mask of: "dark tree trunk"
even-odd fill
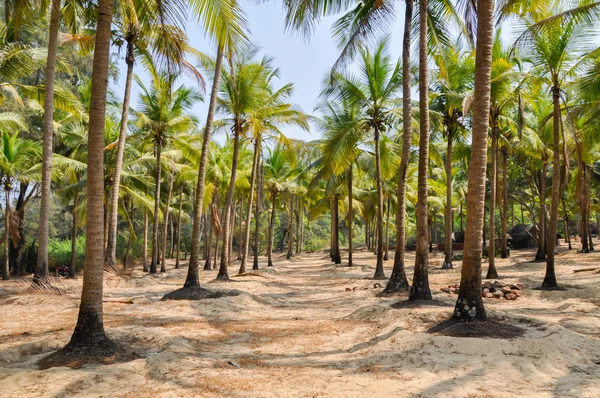
[[[267,258],[268,256],[268,267],[273,267],[272,257],[273,245],[273,231],[275,219],[275,214],[277,194],[274,190],[271,195],[272,206],[269,224],[268,235]]]
[[[78,225],[78,217],[79,195],[76,191],[74,199],[74,206],[72,216],[73,217],[72,224],[72,230],[71,253],[70,264],[69,277],[74,278],[76,274],[76,248]]]
[[[176,263],[175,268],[178,269],[180,268],[180,260],[181,238],[181,232],[182,206],[183,184],[180,186],[179,199],[178,219],[177,222],[177,232],[176,255]]]
[[[507,243],[507,232],[508,206],[507,183],[507,150],[505,147],[502,151],[503,159],[503,167],[502,190],[502,200],[503,204],[502,221],[502,232],[501,240],[502,244],[501,251],[501,258],[508,258],[509,256],[508,248]]]
[[[488,259],[488,269],[486,279],[491,279],[498,278],[498,273],[495,266],[496,239],[495,236],[495,215],[497,191],[497,168],[498,146],[499,130],[497,117],[493,117],[492,122],[492,146],[491,151],[492,157],[490,173],[490,184],[491,190],[489,204],[490,209],[489,214],[489,236]]]
[[[351,163],[348,173],[347,177],[348,197],[348,212],[347,217],[348,239],[348,244],[349,248],[348,257],[348,266],[353,266],[353,245],[352,241],[353,237],[353,208],[352,210],[353,202],[353,181],[352,183],[353,175],[353,166]]]
[[[293,256],[293,224],[294,206],[295,202],[294,197],[291,193],[289,194],[290,200],[290,207],[288,217],[288,226],[287,228],[288,238],[287,253],[286,258],[289,259]]]
[[[333,262],[336,264],[341,264],[341,257],[339,241],[339,199],[336,195],[333,200],[333,206],[332,210],[333,216],[333,222],[332,226],[334,238],[333,243]]]
[[[155,193],[155,199],[153,219],[152,240],[152,257],[150,267],[150,273],[153,274],[157,273],[157,266],[159,259],[159,223],[160,201],[161,164],[161,154],[162,144],[158,138],[155,143],[156,157]]]
[[[445,233],[444,231],[445,240],[444,251],[445,257],[442,269],[453,269],[452,259],[453,261],[452,232],[452,164],[452,149],[454,137],[453,130],[453,126],[449,125],[447,129],[448,132],[447,137],[447,144],[445,168],[446,170],[446,200],[444,225]],[[462,222],[462,213],[461,215],[461,224]]]
[[[542,170],[540,178],[541,179],[540,200],[540,217],[539,224],[538,245],[538,249],[535,257],[535,261],[544,261],[546,258],[546,192],[547,159],[545,157],[543,160]]]
[[[381,170],[380,139],[379,127],[375,126],[374,131],[375,141],[374,139],[375,151],[376,173],[377,194],[378,198],[377,207],[377,220],[376,225],[377,229],[377,233],[376,256],[377,256],[375,273],[373,279],[385,279],[386,277],[384,273],[383,260],[383,192]]]

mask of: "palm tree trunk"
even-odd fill
[[[228,252],[227,263],[228,267],[232,262],[231,255],[232,257],[233,247],[233,240],[236,221],[237,214],[236,210],[237,206],[237,201],[234,200],[231,210],[231,218],[230,235],[228,243],[229,247]],[[240,214],[241,212],[241,206],[240,208]]]
[[[183,184],[180,186],[179,199],[179,207],[177,225],[177,232],[176,255],[176,263],[175,268],[178,269],[180,268],[180,262],[181,240],[181,232],[182,206]]]
[[[391,199],[388,195],[388,198],[386,206],[386,221],[385,240],[384,257],[384,261],[388,261],[389,259],[389,227],[390,209]]]
[[[348,266],[353,266],[353,245],[352,241],[353,237],[353,181],[352,183],[353,175],[353,165],[351,164],[349,168],[347,177],[348,199],[348,212],[347,217],[348,239],[348,245],[349,249],[348,254]]]
[[[155,147],[156,153],[156,167],[155,184],[154,207],[153,221],[152,238],[152,257],[150,267],[150,273],[153,274],[157,273],[157,266],[159,259],[159,223],[160,201],[161,164],[161,158],[162,142],[160,142],[160,137],[156,137]]]
[[[193,214],[192,229],[191,250],[186,280],[184,284],[184,288],[192,288],[200,286],[198,273],[200,252],[201,234],[201,223],[202,205],[204,201],[206,170],[210,141],[216,108],[217,99],[220,83],[221,71],[224,52],[224,47],[223,43],[219,43],[216,57],[213,81],[206,123],[204,131],[199,165],[198,180],[195,191],[195,196]]]
[[[6,176],[5,191],[5,227],[4,250],[4,256],[3,267],[2,280],[10,280],[9,265],[9,251],[10,229],[10,219],[11,215],[10,200],[10,177]]]
[[[144,212],[144,228],[143,239],[142,258],[143,272],[148,272],[148,250],[147,246],[148,238],[148,216],[147,212]]]
[[[498,141],[499,129],[497,126],[498,121],[495,117],[491,122],[495,124],[492,127],[492,146],[491,150],[492,156],[490,175],[490,185],[491,189],[489,207],[490,208],[489,215],[489,228],[488,269],[486,279],[498,278],[498,274],[495,265],[495,213],[497,190],[497,167]]]
[[[271,195],[272,206],[269,224],[268,235],[267,258],[268,256],[268,267],[273,267],[272,257],[273,241],[273,231],[275,219],[275,214],[277,194],[274,190]]]
[[[448,126],[446,160],[445,169],[446,167],[446,191],[445,224],[445,247],[444,245],[445,258],[441,269],[453,269],[452,259],[453,261],[452,222],[452,186],[453,182],[452,178],[452,149],[454,137],[452,126]]]
[[[547,288],[558,287],[555,272],[555,253],[558,218],[558,209],[560,198],[560,125],[561,118],[560,99],[560,88],[555,81],[552,92],[553,92],[554,111],[553,118],[553,175],[552,180],[551,203],[547,240],[547,253],[546,272],[542,287]]]
[[[262,165],[259,169],[258,176],[257,198],[255,208],[255,222],[254,241],[255,245],[254,249],[253,266],[253,270],[259,270],[259,263],[258,259],[259,253],[259,247],[260,241],[259,237],[260,225],[260,210],[263,197],[262,191],[261,187],[264,186],[264,171]]]
[[[239,228],[239,234],[238,238],[239,242],[238,247],[238,251],[237,260],[241,260],[242,258],[243,242],[242,244],[244,237],[244,227],[243,229],[244,223],[243,211],[244,205],[244,199],[243,196],[240,200],[240,207]]]
[[[246,223],[243,236],[243,240],[241,241],[242,247],[242,255],[239,273],[241,274],[246,272],[246,266],[247,262],[250,237],[251,224],[254,192],[256,185],[260,154],[261,141],[260,136],[255,139],[254,148],[253,161],[251,173],[250,190],[247,211]]]
[[[130,39],[127,43],[127,53],[125,58],[127,66],[126,83],[122,107],[122,111],[115,165],[115,171],[113,179],[112,196],[112,201],[108,226],[108,239],[105,257],[105,264],[113,268],[116,266],[116,250],[117,230],[118,208],[119,198],[120,178],[124,151],[125,147],[127,132],[127,126],[129,110],[130,96],[133,75],[134,55],[134,44]]]
[[[486,316],[481,293],[482,238],[485,202],[487,155],[487,143],[489,122],[491,73],[494,20],[493,22],[494,6],[493,0],[479,0],[477,11],[478,18],[475,81],[473,108],[473,126],[471,155],[468,171],[468,188],[465,238],[459,294],[453,315],[453,319],[460,321],[486,321]]]
[[[536,254],[535,261],[544,261],[546,258],[546,192],[547,160],[544,155],[542,166],[541,178],[540,201],[540,215],[539,226],[538,245],[538,249]]]
[[[72,215],[73,219],[72,222],[71,253],[70,264],[69,277],[74,278],[76,274],[75,270],[76,264],[76,245],[77,241],[78,221],[78,217],[79,195],[76,191],[74,199],[74,206]]]
[[[293,255],[293,222],[294,206],[295,200],[294,202],[294,197],[290,191],[289,196],[290,198],[289,203],[290,203],[289,208],[290,206],[288,217],[288,227],[287,229],[288,233],[288,237],[287,252],[286,259],[291,259]],[[333,237],[335,240],[335,235]],[[335,223],[335,216],[334,221]],[[333,225],[332,228],[333,231]]]
[[[174,177],[174,173],[172,170],[169,177],[169,185],[165,209],[163,216],[163,222],[162,245],[161,268],[161,272],[166,272],[166,258],[168,249],[167,246],[167,237],[169,221],[170,209],[170,204],[172,195],[173,181]]]
[[[104,233],[103,213],[104,209],[104,140],[106,101],[110,47],[112,8],[112,0],[99,0],[98,11],[98,19],[95,39],[89,119],[86,218],[86,252],[83,277],[83,285],[78,318],[72,337],[67,346],[39,361],[40,367],[58,366],[78,360],[78,362],[125,355],[122,347],[117,347],[106,335],[104,330],[102,300],[103,293],[104,255],[103,237]]]
[[[373,279],[385,279],[383,264],[383,193],[381,172],[380,137],[380,133],[377,125],[374,129],[375,141],[374,139],[375,147],[376,175],[377,193],[378,197],[377,210],[377,240],[376,253],[377,251],[376,268]]]
[[[389,281],[384,292],[394,292],[408,290],[409,287],[405,269],[406,223],[406,205],[407,171],[411,147],[412,131],[410,58],[411,36],[413,12],[413,0],[405,0],[405,7],[404,30],[402,56],[403,80],[403,139],[401,159],[398,176],[396,218],[396,246],[395,250],[393,271]]]
[[[219,272],[217,276],[217,280],[229,280],[227,267],[228,265],[229,247],[231,212],[231,205],[232,205],[235,188],[236,175],[238,162],[239,146],[239,142],[241,130],[241,125],[238,119],[234,128],[233,155],[231,169],[231,175],[226,198],[224,215],[223,220],[223,232],[222,230],[223,240]]]
[[[502,220],[502,235],[501,239],[502,244],[501,253],[501,258],[508,258],[509,256],[508,248],[507,243],[507,225],[509,208],[508,207],[507,180],[507,149],[502,149],[503,159],[503,167],[502,190],[503,205]]]
[[[429,129],[428,70],[427,26],[428,12],[428,0],[422,0],[419,4],[419,28],[420,32],[419,45],[419,92],[420,122],[419,156],[418,175],[418,194],[416,223],[417,227],[417,242],[413,280],[409,295],[409,300],[431,300],[431,295],[428,278],[428,263],[429,259],[427,229],[428,225],[428,185],[429,143]]]
[[[54,92],[58,39],[60,20],[60,12],[61,4],[60,0],[52,0],[49,30],[48,53],[45,74],[44,113],[43,126],[42,161],[42,181],[39,224],[38,227],[38,250],[35,274],[33,279],[34,283],[38,283],[48,275],[48,260],[49,226],[51,191],[52,167],[53,137]],[[6,11],[8,14],[8,2],[5,2]]]
[[[339,197],[335,195],[333,202],[333,217],[334,223],[332,226],[334,233],[334,240],[333,261],[336,264],[341,264],[341,257],[339,239]],[[294,201],[294,199],[291,200]]]

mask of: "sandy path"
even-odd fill
[[[525,294],[516,301],[485,299],[488,312],[527,329],[525,336],[514,340],[462,339],[426,334],[431,325],[448,317],[456,297],[439,291],[442,286],[459,281],[459,267],[451,271],[438,271],[440,256],[432,261],[430,282],[437,306],[392,306],[404,297],[379,298],[373,281],[366,279],[374,273],[374,259],[371,253],[356,253],[356,267],[333,266],[323,254],[304,255],[289,261],[279,258],[275,269],[258,271],[258,276],[236,277],[229,283],[212,282],[217,271],[200,273],[205,287],[243,290],[244,295],[197,302],[161,302],[161,296],[182,285],[186,270],[170,270],[166,275],[148,276],[136,270],[130,278],[111,277],[106,281],[105,296],[109,298],[133,298],[134,304],[105,303],[105,324],[111,337],[133,347],[143,357],[133,362],[106,366],[90,366],[77,370],[62,368],[38,371],[34,364],[42,355],[67,343],[76,320],[80,281],[64,281],[65,297],[28,293],[24,281],[0,282],[0,397],[60,397],[75,396],[98,397],[374,397],[503,397],[524,396],[547,397],[600,397],[600,274],[592,272],[573,273],[574,269],[592,267],[600,263],[600,253],[581,255],[562,251],[558,258],[558,280],[568,290],[552,292],[531,290],[542,283],[544,264],[526,263],[532,252],[514,252],[510,259],[496,261],[500,273],[506,281],[524,283]],[[385,263],[388,276],[392,263]],[[235,263],[230,270],[233,276],[237,269]]]

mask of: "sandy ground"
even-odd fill
[[[356,267],[333,266],[324,253],[298,256],[290,261],[278,257],[275,269],[264,269],[253,275],[232,278],[231,283],[213,282],[217,271],[201,272],[201,280],[207,288],[243,290],[243,295],[196,302],[159,301],[164,294],[182,285],[186,270],[170,269],[165,275],[149,276],[136,269],[129,277],[110,276],[105,282],[106,299],[133,298],[133,304],[105,303],[105,325],[110,336],[140,353],[141,359],[122,364],[87,366],[77,370],[62,368],[38,371],[35,361],[68,341],[76,319],[81,280],[61,283],[68,294],[61,296],[27,292],[28,281],[0,282],[0,397],[298,397],[505,397],[524,396],[547,397],[600,397],[600,273],[593,271],[574,273],[574,269],[600,267],[600,252],[582,255],[560,249],[557,267],[558,281],[568,290],[545,292],[532,289],[541,285],[545,265],[528,263],[533,252],[513,252],[511,259],[497,260],[499,272],[506,282],[525,284],[524,295],[516,301],[485,299],[488,313],[527,329],[523,337],[507,340],[444,337],[426,333],[427,328],[449,316],[456,296],[440,292],[440,288],[459,281],[460,267],[450,271],[438,270],[442,258],[438,255],[431,260],[430,283],[437,305],[395,306],[407,296],[378,298],[380,290],[370,278],[374,271],[374,256],[370,253],[355,254]],[[390,259],[385,265],[388,276],[393,263]],[[237,271],[237,262],[229,270],[233,276]],[[409,254],[408,265],[414,258]]]

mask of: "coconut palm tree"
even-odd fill
[[[102,298],[104,247],[103,243],[104,227],[103,215],[104,211],[103,195],[104,191],[104,131],[110,47],[112,9],[112,2],[107,0],[99,0],[93,68],[88,141],[88,159],[86,217],[86,251],[82,295],[77,323],[70,341],[65,347],[40,360],[39,364],[42,369],[54,366],[63,366],[74,362],[103,362],[108,358],[115,360],[124,358],[128,353],[123,347],[119,347],[106,336],[103,325]]]
[[[394,123],[393,113],[396,96],[402,84],[400,63],[393,64],[389,55],[389,40],[386,38],[378,43],[374,52],[364,48],[361,50],[360,71],[359,75],[336,73],[330,87],[327,91],[327,95],[335,101],[345,101],[364,110],[364,117],[361,121],[362,126],[360,130],[365,134],[372,133],[374,138],[374,144],[376,172],[376,182],[378,195],[377,218],[377,239],[378,243],[377,252],[377,264],[374,278],[379,279],[385,278],[383,267],[383,194],[381,175],[381,151],[380,143],[381,137]]]
[[[4,259],[2,271],[2,280],[9,280],[9,239],[16,237],[18,233],[11,214],[11,200],[10,196],[13,189],[13,185],[20,183],[24,183],[31,180],[32,167],[40,160],[41,149],[38,144],[32,141],[21,139],[18,133],[11,134],[4,130],[1,137],[0,158],[0,168],[5,199],[5,225],[4,248]]]
[[[288,103],[293,90],[293,84],[287,84],[276,90],[272,86],[271,79],[277,76],[277,71],[273,71],[272,77],[267,80],[265,88],[268,92],[262,104],[257,104],[255,109],[250,111],[247,117],[245,134],[254,141],[254,149],[249,199],[245,226],[243,234],[240,273],[244,273],[246,269],[252,214],[253,194],[259,171],[260,156],[263,141],[277,140],[285,142],[285,136],[282,131],[283,126],[296,125],[308,131],[307,116]]]
[[[170,293],[164,298],[175,299],[200,299],[205,291],[200,288],[198,273],[199,257],[200,253],[202,212],[200,207],[204,204],[206,170],[210,139],[212,132],[220,84],[223,58],[227,50],[232,55],[248,44],[247,33],[245,17],[236,0],[213,1],[209,0],[197,0],[192,3],[192,7],[198,16],[204,30],[215,41],[217,50],[214,67],[213,80],[205,127],[203,131],[203,142],[200,156],[198,176],[195,192],[192,227],[191,250],[187,276],[183,288]]]
[[[467,215],[465,237],[459,294],[453,314],[453,319],[461,322],[474,321],[486,321],[486,315],[481,294],[482,237],[485,201],[485,187],[487,159],[487,143],[489,122],[493,35],[493,26],[494,2],[490,0],[479,0],[477,4],[477,39],[473,110],[473,122],[472,147],[468,173]]]
[[[464,51],[461,40],[457,40],[456,45],[434,56],[438,68],[434,85],[432,109],[441,113],[443,128],[443,133],[446,143],[445,173],[446,183],[445,221],[444,232],[445,240],[444,251],[445,257],[442,269],[448,269],[453,268],[452,263],[453,254],[452,249],[452,225],[453,211],[452,200],[453,186],[452,182],[453,144],[466,135],[466,129],[463,124],[463,105],[472,89],[472,82],[471,78],[474,68],[474,58],[472,53]]]
[[[159,260],[159,239],[158,234],[160,211],[160,193],[162,166],[161,161],[161,152],[174,134],[192,130],[195,124],[194,118],[187,113],[194,104],[202,100],[202,96],[197,90],[181,86],[174,88],[179,74],[169,74],[150,69],[152,79],[151,86],[147,87],[138,77],[135,78],[141,90],[138,109],[136,113],[137,117],[137,125],[143,133],[147,133],[147,138],[152,141],[156,157],[155,188],[155,204],[153,218],[152,243],[152,259],[150,265],[150,273],[156,273]],[[165,264],[161,263],[161,272],[165,272]]]

